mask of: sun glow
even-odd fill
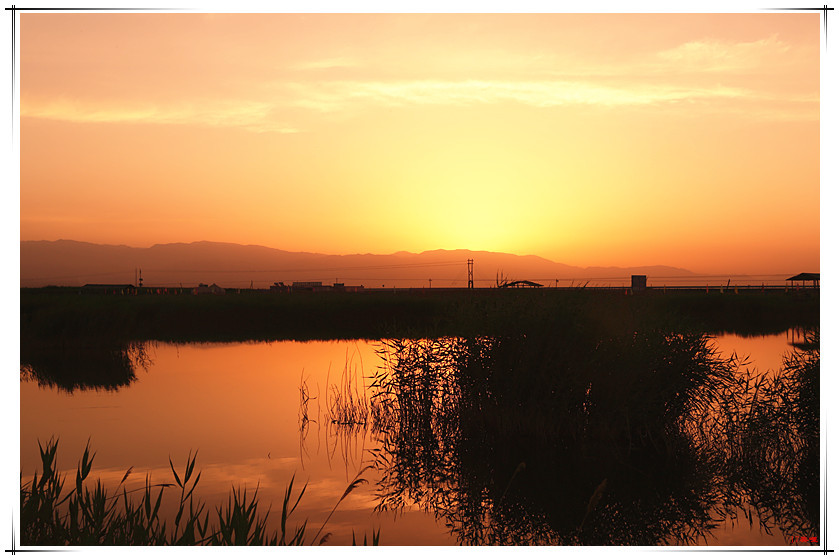
[[[575,265],[667,264],[700,270],[727,269],[749,254],[750,267],[771,271],[781,262],[819,264],[819,14],[213,14],[25,14],[21,15],[21,239],[69,239],[138,245],[206,239],[328,253],[388,252],[456,248],[534,254]],[[783,228],[754,228],[755,221],[795,227],[799,243],[789,247]]]

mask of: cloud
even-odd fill
[[[536,107],[553,107],[569,105],[596,105],[609,107],[669,103],[689,100],[746,98],[755,97],[754,93],[742,88],[721,86],[702,87],[654,85],[640,86],[609,86],[580,81],[449,81],[420,80],[391,82],[379,81],[356,82],[350,81],[321,82],[316,84],[298,83],[288,86],[298,95],[294,105],[325,112],[341,110],[351,104],[361,103],[388,106],[425,105],[463,105],[513,102]]]
[[[656,55],[659,61],[676,66],[682,71],[695,72],[740,72],[772,67],[784,59],[783,55],[789,52],[791,47],[774,36],[750,42],[728,43],[710,39],[688,42],[671,49],[661,51]]]
[[[256,132],[273,132],[285,134],[300,132],[297,128],[286,123],[277,121],[270,116],[276,108],[276,104],[263,101],[246,100],[238,101],[210,101],[161,105],[144,103],[106,104],[99,102],[61,99],[52,101],[24,100],[21,105],[21,117],[40,118],[73,122],[94,123],[171,124],[242,128]]]
[[[179,100],[158,104],[140,101],[102,102],[91,99],[40,99],[29,97],[23,99],[20,116],[88,123],[147,123],[242,128],[250,131],[289,134],[300,132],[298,127],[286,121],[282,116],[296,110],[296,119],[305,118],[300,109],[326,114],[334,114],[372,107],[470,106],[512,103],[539,108],[571,106],[612,108],[690,104],[693,110],[700,106],[706,111],[729,112],[735,109],[743,115],[762,120],[818,120],[818,92],[783,93],[774,88],[747,87],[738,77],[747,70],[768,67],[767,57],[779,57],[790,49],[789,45],[771,37],[752,42],[730,43],[708,40],[688,42],[622,68],[596,68],[600,75],[533,76],[523,79],[404,79],[271,81],[258,88],[240,92],[238,100],[209,99]],[[317,60],[297,65],[298,69],[328,69],[356,65],[355,60],[340,57]],[[706,72],[732,72],[709,81]],[[701,79],[692,79],[690,73],[703,74]]]

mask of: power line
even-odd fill
[[[83,277],[101,277],[106,276],[129,275],[133,275],[133,271],[118,271],[116,272],[86,273],[84,272],[59,276],[31,277],[21,278],[21,281],[32,281],[55,280]]]
[[[314,273],[350,270],[379,270],[438,267],[462,265],[462,261],[443,261],[439,262],[386,265],[373,265],[345,267],[303,268],[275,269],[162,269],[147,269],[147,273],[159,274],[164,273],[171,274],[175,273],[186,274],[238,274],[247,273],[251,274],[266,273]],[[121,270],[117,271],[93,273],[81,272],[72,274],[36,277],[29,277],[21,278],[21,281],[56,280],[81,277],[93,277],[112,276],[136,273],[136,269],[129,271]]]
[[[204,269],[147,269],[147,272],[162,273],[200,273],[204,274],[237,273],[290,273],[340,271],[349,270],[381,270],[434,267],[455,266],[455,265],[462,266],[462,261],[447,261],[445,262],[408,264],[355,266],[351,267],[330,267],[308,268],[284,269],[220,269],[216,270]]]

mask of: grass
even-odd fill
[[[327,395],[327,413],[338,428],[372,424],[382,438],[374,462],[383,472],[378,488],[382,510],[416,503],[445,519],[465,544],[657,544],[669,540],[697,543],[736,508],[748,503],[762,521],[777,517],[784,531],[813,531],[818,519],[818,423],[818,358],[794,356],[778,381],[759,375],[737,376],[737,361],[715,354],[704,332],[770,333],[819,323],[818,293],[650,292],[636,295],[583,289],[571,291],[529,290],[477,290],[473,292],[334,294],[242,294],[208,298],[188,296],[109,296],[37,290],[21,290],[21,362],[38,382],[74,385],[60,377],[63,364],[94,364],[91,384],[117,387],[131,382],[133,371],[118,353],[137,340],[202,341],[343,338],[387,338],[383,353],[390,368],[375,379],[370,400],[352,387],[348,370]],[[63,492],[45,465],[42,477],[22,486],[22,506],[26,497],[29,538],[66,542],[68,533],[97,542],[144,537],[156,543],[230,544],[234,542],[299,543],[298,529],[285,527],[302,494],[287,490],[279,534],[266,535],[265,514],[258,513],[256,494],[233,491],[226,506],[208,513],[185,485],[194,479],[173,472],[182,495],[177,524],[166,527],[157,515],[162,487],[147,484],[137,505],[123,489],[122,502],[101,488]],[[309,388],[301,378],[301,432],[308,420]],[[41,457],[55,455],[48,444]],[[322,529],[305,541],[316,542]],[[719,505],[717,518],[708,514]]]
[[[785,534],[795,536],[818,536],[819,518],[819,397],[820,363],[819,336],[818,331],[808,335],[806,349],[789,352],[785,355],[782,367],[776,372],[753,372],[739,380],[739,386],[730,388],[726,396],[718,400],[710,418],[705,418],[695,438],[707,456],[713,458],[719,469],[729,473],[737,491],[730,493],[730,502],[743,511],[754,510],[759,524],[766,525],[771,518]]]
[[[370,416],[369,400],[366,396],[364,385],[359,388],[358,367],[354,369],[348,355],[338,384],[329,385],[329,377],[327,373],[327,386],[328,390],[326,420],[333,424],[351,426],[357,425],[364,426],[368,423]],[[301,407],[303,402],[301,392]]]
[[[45,446],[39,442],[42,470],[26,483],[21,478],[21,544],[29,546],[221,545],[304,545],[308,539],[306,521],[292,528],[289,521],[305,493],[306,485],[298,492],[294,489],[294,476],[290,481],[283,498],[279,530],[268,532],[269,508],[261,513],[257,489],[250,495],[246,489],[231,489],[227,502],[215,507],[212,517],[204,503],[195,498],[194,492],[202,474],[195,470],[197,456],[190,453],[183,471],[179,472],[169,460],[174,483],[152,484],[147,476],[144,487],[130,491],[123,485],[133,469],[128,469],[117,487],[108,491],[99,479],[92,485],[87,483],[95,455],[87,446],[77,466],[74,486],[65,490],[65,479],[56,470],[57,440],[50,440]],[[177,511],[173,520],[163,519],[160,513],[164,492],[173,487],[180,490]],[[359,474],[347,488],[309,544],[324,544],[329,537],[328,533],[317,540],[339,504],[359,485],[367,482]],[[372,544],[379,544],[379,532],[373,532]]]
[[[329,385],[329,376],[327,372],[327,407],[324,417],[325,421],[346,432],[352,432],[359,428],[369,428],[378,433],[385,431],[392,426],[392,404],[381,396],[372,399],[369,393],[363,370],[351,362],[348,354],[338,383]],[[311,399],[307,383],[301,379],[300,394],[300,411],[308,411],[308,403]],[[375,390],[377,386],[374,378],[369,378],[372,382],[369,388]],[[305,430],[305,424],[308,419],[307,412],[302,414],[307,420],[301,423],[301,428]]]

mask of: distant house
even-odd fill
[[[287,285],[283,282],[275,282],[270,286],[269,291],[283,293],[292,292],[360,292],[364,290],[364,285],[348,285],[337,282],[331,285],[326,285],[319,281],[294,281],[291,285]]]
[[[214,283],[212,285],[202,284],[192,290],[195,295],[213,294],[214,295],[225,295],[225,289],[220,287]]]
[[[790,282],[792,287],[797,287],[796,282],[800,282],[800,287],[807,287],[806,282],[812,282],[812,288],[819,288],[820,277],[820,273],[802,273],[786,279],[787,282]]]
[[[335,282],[332,287],[332,290],[336,292],[358,292],[363,291],[364,287],[363,285],[354,286],[352,285],[346,285],[343,283],[339,283]]]
[[[646,275],[631,275],[631,287],[633,292],[646,290],[647,277]]]
[[[292,291],[314,291],[312,292],[330,291],[333,287],[323,285],[321,281],[294,281],[291,287]]]

